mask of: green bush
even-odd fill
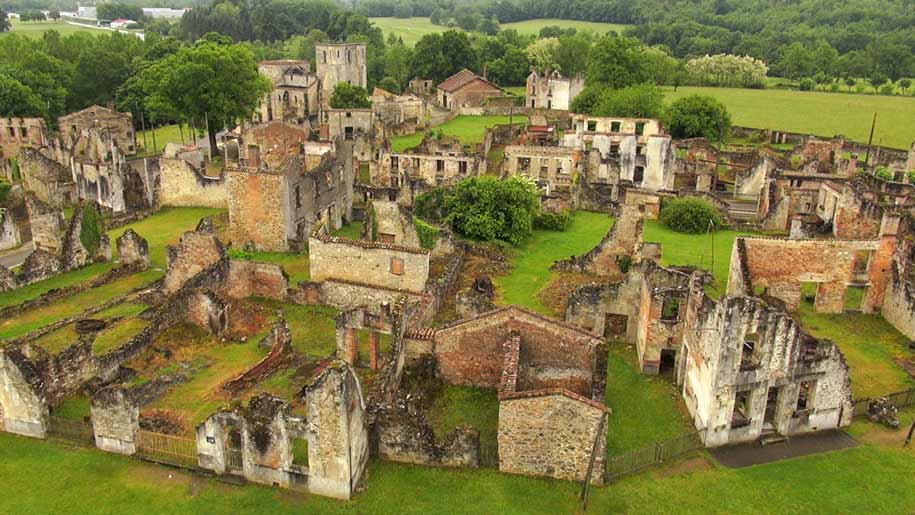
[[[444,188],[437,188],[419,195],[415,198],[414,205],[414,211],[417,217],[427,220],[438,221],[442,220],[445,216],[444,209],[444,205],[448,190]]]
[[[892,181],[894,178],[894,174],[885,166],[880,166],[876,168],[874,173],[877,177],[887,181]]]
[[[915,184],[915,169],[911,170],[909,170],[906,175],[907,175],[909,183],[911,184]]]
[[[101,243],[101,237],[104,229],[101,216],[94,204],[88,204],[83,207],[82,211],[79,237],[83,246],[91,256],[95,255]]]
[[[13,185],[4,182],[0,182],[0,205],[4,202],[8,195]]]
[[[660,215],[660,222],[665,226],[677,232],[688,233],[702,233],[708,231],[711,222],[712,229],[716,229],[721,226],[721,219],[717,210],[709,201],[694,197],[672,199],[663,203]]]
[[[445,199],[444,205],[445,221],[458,233],[471,238],[481,240],[502,240],[517,246],[532,233],[534,216],[539,209],[539,195],[536,187],[531,181],[517,176],[502,180],[489,176],[468,178],[458,183]]]
[[[435,227],[414,216],[413,221],[422,248],[433,249],[439,237],[439,230]]]
[[[814,80],[810,78],[805,78],[800,81],[799,86],[800,91],[811,91],[815,89],[816,84]]]
[[[558,231],[563,231],[568,227],[571,222],[571,215],[569,212],[555,213],[544,212],[542,211],[537,213],[534,219],[533,225],[535,229]]]

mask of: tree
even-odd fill
[[[479,23],[477,29],[478,31],[488,35],[496,35],[499,31],[499,25],[498,21],[494,18],[483,18]]]
[[[330,107],[336,109],[364,109],[371,108],[371,102],[368,98],[368,92],[364,88],[344,82],[340,82],[335,85],[332,95],[329,101]]]
[[[869,78],[868,76],[868,81],[874,89],[876,94],[882,85],[888,82],[888,77],[881,72],[878,71],[873,73]]]
[[[909,78],[904,78],[899,80],[897,84],[902,91],[903,95],[907,94],[907,89],[912,86],[912,82]]]
[[[437,34],[426,34],[414,46],[411,66],[414,76],[427,78],[437,82],[441,81],[464,68],[478,71],[478,58],[466,33],[452,30]]]
[[[782,76],[795,80],[813,75],[814,69],[814,57],[812,53],[799,42],[794,42],[785,49],[779,64]]]
[[[602,84],[611,88],[619,88],[645,82],[649,79],[648,72],[645,66],[644,49],[636,39],[624,37],[604,36],[599,39],[591,50],[589,55],[586,76],[587,85],[595,85]]]
[[[723,141],[727,138],[731,125],[730,116],[725,106],[713,97],[697,95],[692,95],[677,100],[670,105],[664,118],[665,123],[671,136],[678,138],[686,138],[703,137],[712,141]]]
[[[558,45],[554,52],[554,57],[564,75],[568,77],[574,77],[584,74],[587,66],[589,52],[593,41],[593,38],[590,32],[577,32],[571,35],[560,36]]]
[[[526,50],[526,54],[532,68],[540,73],[547,73],[551,71],[556,70],[559,66],[556,60],[556,51],[559,45],[558,39],[554,38],[546,38],[537,40],[528,46]]]
[[[522,85],[526,83],[526,79],[530,72],[531,65],[528,56],[524,50],[516,47],[510,47],[502,57],[488,63],[488,75],[491,80],[498,84],[507,86]]]
[[[518,245],[532,234],[534,217],[539,209],[539,195],[535,186],[532,182],[522,177],[516,176],[503,180],[490,176],[481,176],[466,179],[457,184],[444,200],[445,221],[457,232],[468,237],[481,240],[500,240]]]
[[[844,82],[847,87],[848,87],[848,91],[851,92],[852,88],[856,85],[857,81],[853,78],[851,77],[847,77]]]
[[[191,47],[183,47],[175,53],[159,60],[141,72],[143,89],[149,94],[145,101],[145,107],[150,111],[164,117],[173,116],[202,125],[207,119],[210,148],[216,149],[216,133],[223,124],[249,118],[262,97],[271,90],[270,81],[258,73],[253,53],[241,44],[221,45],[206,41],[202,41]]]
[[[59,10],[54,9],[49,11],[48,17],[51,19],[56,20],[60,19],[61,15],[59,11]]]
[[[377,87],[386,91],[397,94],[401,93],[402,89],[400,85],[396,79],[390,76],[386,76],[381,79],[378,83]]]
[[[4,73],[0,73],[0,117],[9,117],[13,116],[22,117],[47,116],[41,98],[37,95],[28,87]]]
[[[647,83],[642,85],[630,86],[615,90],[606,90],[600,97],[596,106],[590,114],[598,116],[631,117],[640,118],[656,118],[662,115],[664,106],[663,99],[663,92],[656,86]]]
[[[604,86],[598,85],[587,86],[574,98],[570,107],[572,112],[577,113],[590,113],[595,112],[603,95],[608,90]]]
[[[721,218],[715,207],[707,200],[695,197],[683,197],[671,199],[663,203],[659,218],[661,224],[677,232],[698,234],[706,232],[710,228],[715,229],[721,226]]]
[[[8,18],[8,14],[4,10],[0,9],[0,32],[5,32],[10,30],[11,26],[10,22]]]

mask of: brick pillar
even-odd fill
[[[369,333],[369,354],[370,366],[371,370],[379,370],[378,362],[379,336],[377,332],[373,331]]]
[[[351,328],[347,328],[344,336],[345,350],[344,360],[351,366],[355,366],[358,354],[356,329]]]

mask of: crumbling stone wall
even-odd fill
[[[128,265],[137,266],[142,269],[146,269],[149,265],[149,253],[148,242],[138,234],[131,228],[128,228],[121,236],[116,239],[119,260],[122,265]]]
[[[139,407],[126,390],[117,386],[112,386],[98,391],[93,395],[90,407],[92,425],[95,437],[96,446],[104,451],[127,455],[132,455],[136,453],[136,435],[139,428]]]
[[[424,249],[379,242],[370,242],[339,237],[332,237],[314,231],[309,239],[309,258],[310,276],[312,281],[334,280],[345,281],[419,293],[423,291],[429,276],[429,251]]]
[[[369,219],[363,229],[377,227],[377,240],[386,243],[392,243],[409,247],[419,248],[421,244],[412,219],[412,214],[395,202],[379,200],[373,200],[369,212]]]
[[[18,226],[13,219],[12,213],[8,213],[6,210],[0,209],[0,251],[17,247],[22,244],[22,237]]]
[[[639,275],[642,283],[639,301],[638,329],[636,341],[640,367],[643,373],[656,374],[660,372],[662,351],[676,352],[680,348],[683,325],[683,315],[686,309],[686,302],[690,281],[690,275],[681,271],[659,267],[651,261],[645,261],[643,267],[631,273]]]
[[[224,247],[214,234],[196,231],[188,231],[182,237],[178,245],[167,247],[167,270],[163,285],[164,292],[168,294],[178,291],[188,280],[226,259],[226,255]]]
[[[911,239],[915,230],[915,221],[911,218],[904,218],[898,232],[902,236],[899,240],[890,265],[890,273],[881,311],[883,317],[911,340],[915,340],[915,245]]]
[[[284,212],[288,210],[288,205],[285,201],[288,196],[283,175],[279,173],[264,171],[250,171],[245,169],[229,167],[227,171],[228,177],[229,219],[228,239],[240,246],[251,242],[258,250],[271,251],[284,251],[288,249]]]
[[[18,349],[0,348],[0,410],[2,429],[7,432],[44,439],[47,433],[49,418],[49,411],[47,401],[43,394],[43,383],[39,373],[25,355]]]
[[[270,263],[236,260],[230,260],[227,277],[223,283],[222,292],[230,298],[239,299],[252,296],[270,298],[283,301],[287,296],[289,285],[289,280],[282,266]]]
[[[620,261],[625,259],[631,262],[640,260],[643,226],[642,215],[643,207],[626,203],[622,208],[620,215],[600,242],[588,253],[578,256],[573,256],[566,260],[554,262],[552,269],[556,270],[586,272],[601,276],[615,276],[621,274]]]
[[[63,213],[60,209],[54,208],[43,202],[34,195],[26,195],[25,200],[29,217],[33,243],[36,249],[40,249],[55,253],[60,250],[62,243],[62,237],[66,226]]]
[[[43,154],[41,150],[34,148],[23,148],[19,151],[18,158],[19,168],[24,188],[34,193],[36,197],[46,204],[58,208],[64,208],[72,205],[75,200],[75,185],[69,168],[64,166]]]
[[[337,83],[344,82],[363,88],[367,88],[366,57],[366,43],[320,43],[315,46],[315,55],[316,73],[321,85],[322,104],[328,102]]]
[[[369,456],[368,436],[365,404],[359,382],[351,368],[340,361],[334,361],[305,389],[308,418],[305,437],[308,441],[309,492],[342,499],[350,499],[363,477]]]
[[[814,307],[817,312],[843,313],[847,286],[858,284],[868,286],[861,309],[868,313],[880,308],[888,278],[889,264],[895,245],[895,231],[880,240],[793,240],[769,238],[737,238],[732,253],[727,293],[733,295],[751,295],[759,289],[765,289],[768,294],[783,301],[789,310],[796,310],[801,300],[801,286],[803,282],[818,283]]]
[[[43,118],[4,117],[0,119],[0,148],[2,148],[2,157],[8,157],[17,155],[21,147],[40,147],[47,144],[47,131],[45,122]]]
[[[159,159],[159,170],[160,181],[158,191],[158,205],[164,206],[211,207],[224,209],[227,205],[228,186],[224,171],[215,176],[208,175],[202,151],[195,147],[183,147],[173,143],[168,143]]]
[[[504,149],[504,167],[509,175],[525,175],[535,180],[547,181],[551,188],[567,188],[571,187],[574,175],[578,169],[581,158],[581,151],[577,149],[562,147],[530,146],[510,145]]]
[[[93,105],[82,110],[62,116],[58,118],[58,127],[66,147],[73,145],[80,135],[91,131],[95,132],[102,131],[111,136],[119,148],[128,154],[134,154],[136,150],[136,143],[132,115],[128,112],[119,112],[97,105]]]
[[[607,430],[605,418],[610,410],[598,402],[566,392],[500,395],[498,440],[499,446],[499,471],[509,473],[552,477],[572,481],[586,480],[589,465],[594,454],[594,461],[590,483],[597,485],[602,485],[606,448]]]

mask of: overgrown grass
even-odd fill
[[[74,420],[83,420],[90,415],[90,398],[86,395],[81,393],[77,393],[67,397],[56,407],[52,411],[53,415],[59,417]]]
[[[849,366],[853,394],[856,398],[878,396],[915,386],[915,382],[894,360],[912,358],[913,352],[907,348],[908,339],[878,315],[848,312],[841,314],[823,314],[814,312],[812,303],[802,301],[797,313],[803,328],[814,336],[831,340],[837,345],[844,355]]]
[[[167,207],[144,219],[134,223],[109,231],[108,234],[113,246],[114,253],[116,256],[116,239],[130,227],[149,242],[150,266],[164,268],[166,264],[165,249],[167,245],[176,244],[184,233],[193,230],[201,218],[219,213],[221,209],[207,208],[173,208]]]
[[[116,296],[129,292],[146,284],[158,277],[161,273],[151,270],[138,273],[128,276],[102,286],[85,291],[70,297],[26,312],[6,320],[0,321],[0,339],[18,337],[57,321],[78,314],[91,307],[97,306]]]
[[[512,270],[509,275],[492,278],[498,290],[498,303],[519,305],[544,314],[555,315],[542,303],[537,294],[540,290],[550,283],[554,273],[549,269],[555,261],[586,252],[595,246],[607,232],[613,220],[606,214],[578,211],[573,215],[571,225],[564,231],[536,230],[531,238],[519,248],[514,250],[511,258]]]
[[[621,24],[558,19],[535,19],[509,23],[501,24],[500,28],[517,30],[520,34],[538,36],[541,29],[547,26],[558,26],[562,28],[574,28],[578,31],[589,31],[599,35],[603,35],[612,30],[617,32],[621,35],[630,25]]]
[[[808,133],[829,137],[841,134],[860,142],[867,142],[873,116],[877,112],[877,124],[874,136],[874,144],[903,149],[909,149],[915,129],[915,97],[857,95],[768,89],[764,90],[702,87],[681,87],[675,92],[668,87],[665,91],[665,99],[668,103],[687,95],[700,94],[715,97],[727,106],[735,125]]]
[[[308,253],[277,252],[257,252],[237,251],[233,249],[229,254],[232,259],[237,259],[270,263],[281,265],[289,277],[290,286],[294,286],[300,281],[306,281],[310,278],[309,263]]]
[[[98,356],[103,355],[119,347],[138,334],[149,325],[149,322],[140,318],[130,317],[121,320],[99,333],[93,343],[93,353]]]
[[[188,127],[179,128],[178,124],[173,124],[137,132],[136,137],[137,142],[138,154],[144,156],[156,155],[162,152],[168,143],[193,143],[194,139],[191,135]],[[144,136],[146,141],[146,146],[144,146]]]
[[[289,303],[283,303],[269,299],[258,298],[251,301],[256,304],[282,310],[290,330],[292,338],[292,347],[295,352],[311,359],[318,359],[328,357],[336,350],[336,327],[334,318],[340,313],[336,308],[324,306],[308,306]]]
[[[92,279],[113,268],[113,263],[96,263],[74,271],[63,274],[10,291],[0,294],[0,308],[22,303],[38,297],[51,290],[69,287]]]
[[[646,220],[644,224],[643,241],[661,243],[661,264],[667,266],[695,266],[712,272],[715,282],[706,289],[709,295],[717,299],[724,294],[726,289],[730,259],[735,237],[752,235],[756,233],[743,231],[723,230],[716,231],[713,235],[680,233],[670,230],[654,220]]]
[[[458,137],[463,145],[476,145],[482,143],[485,135],[485,129],[493,126],[511,123],[516,124],[524,124],[527,120],[525,116],[458,116],[444,124],[434,127],[436,131],[441,130],[444,135]],[[417,145],[422,141],[424,133],[419,132],[409,135],[397,136],[391,140],[391,147],[393,152],[402,152]]]
[[[435,399],[428,414],[429,419],[437,438],[441,439],[458,426],[469,426],[479,430],[481,447],[488,449],[494,454],[497,449],[497,440],[499,413],[499,404],[496,390],[492,389],[461,386],[444,385]]]
[[[359,221],[353,221],[336,230],[331,233],[335,236],[344,237],[357,240],[361,238],[361,234],[363,222]]]
[[[638,369],[635,349],[614,341],[610,345],[605,396],[605,404],[613,410],[608,419],[607,452],[612,455],[639,448],[693,431],[693,427],[685,413],[677,388],[667,377],[643,375]]]

